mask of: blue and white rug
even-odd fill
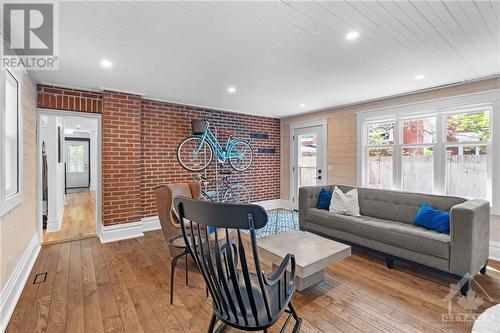
[[[299,230],[298,216],[298,212],[284,209],[277,209],[273,210],[267,211],[268,215],[268,221],[266,226],[256,231],[257,238],[265,237],[279,233],[289,230]],[[244,232],[248,233],[247,231]]]

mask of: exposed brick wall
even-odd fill
[[[102,139],[102,167],[103,189],[103,219],[106,224],[113,224],[131,222],[136,222],[142,218],[141,200],[141,96],[103,91]]]
[[[280,163],[279,151],[280,145],[280,123],[279,119],[247,115],[229,112],[210,110],[147,100],[142,100],[141,124],[142,138],[142,170],[141,187],[143,215],[148,216],[156,214],[153,188],[161,184],[193,179],[196,174],[186,170],[178,163],[176,155],[177,147],[182,140],[191,135],[191,120],[204,118],[210,114],[209,123],[217,127],[219,141],[224,148],[229,134],[249,140],[254,149],[254,161],[250,169],[242,173],[234,171],[229,179],[244,185],[249,189],[252,201],[279,199]],[[216,163],[212,162],[206,173],[208,179],[214,179]],[[270,135],[268,139],[250,139],[250,133],[261,133]],[[271,154],[258,153],[258,148],[275,148],[277,153]],[[233,170],[227,162],[224,167],[219,166],[219,170],[224,169]],[[223,129],[229,129],[230,133]]]
[[[191,136],[191,120],[204,118],[210,114],[209,122],[217,127],[219,141],[224,147],[229,133],[249,140],[254,149],[254,162],[250,169],[242,173],[234,172],[229,178],[246,186],[250,191],[252,201],[279,199],[280,195],[280,119],[247,115],[192,107],[143,99],[137,95],[106,91],[99,93],[54,87],[38,86],[38,107],[55,108],[63,110],[102,113],[103,149],[102,163],[103,181],[103,220],[105,225],[138,221],[143,217],[156,215],[153,187],[161,184],[191,180],[196,174],[189,172],[181,167],[177,160],[176,154],[178,144],[186,137]],[[212,162],[206,172],[207,178],[214,179],[216,163]],[[269,139],[250,139],[250,133],[259,133],[268,134]],[[273,148],[277,151],[272,154],[257,153],[259,148]],[[232,170],[227,162],[223,168]]]
[[[37,104],[39,108],[59,109],[63,110],[84,112],[97,113],[102,113],[102,94],[97,92],[93,92],[59,87],[38,85],[38,95]]]

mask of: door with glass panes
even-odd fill
[[[89,152],[90,148],[90,140],[83,138],[66,138],[66,188],[85,188],[90,186],[90,156]]]
[[[294,180],[293,182],[294,186],[294,200],[293,198],[294,209],[298,209],[298,196],[300,187],[319,185],[325,184],[326,176],[326,170],[324,170],[324,150],[326,145],[326,141],[324,137],[324,130],[322,125],[294,129],[293,137],[294,147],[294,162],[292,167]]]

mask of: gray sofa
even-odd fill
[[[335,185],[304,187],[299,189],[299,221],[300,229],[320,234],[379,251],[387,255],[387,266],[392,269],[394,257],[401,258],[435,268],[462,277],[468,273],[473,276],[480,272],[484,273],[489,251],[490,209],[488,201],[482,200],[468,200],[461,198],[362,188],[358,188],[358,197],[361,217],[346,216],[315,208],[321,187],[331,191]],[[414,225],[415,216],[423,203],[427,203],[437,209],[450,212],[450,234],[443,234]],[[338,185],[344,193],[354,188],[353,187]]]

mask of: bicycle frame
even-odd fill
[[[220,163],[224,163],[228,158],[233,157],[239,158],[242,154],[238,152],[233,156],[229,156],[230,147],[237,142],[243,140],[241,139],[229,137],[226,143],[225,149],[222,147],[217,138],[210,129],[208,122],[203,134],[201,136],[201,140],[199,148],[195,152],[197,155],[202,148],[205,141],[210,145],[216,154],[217,158]]]

